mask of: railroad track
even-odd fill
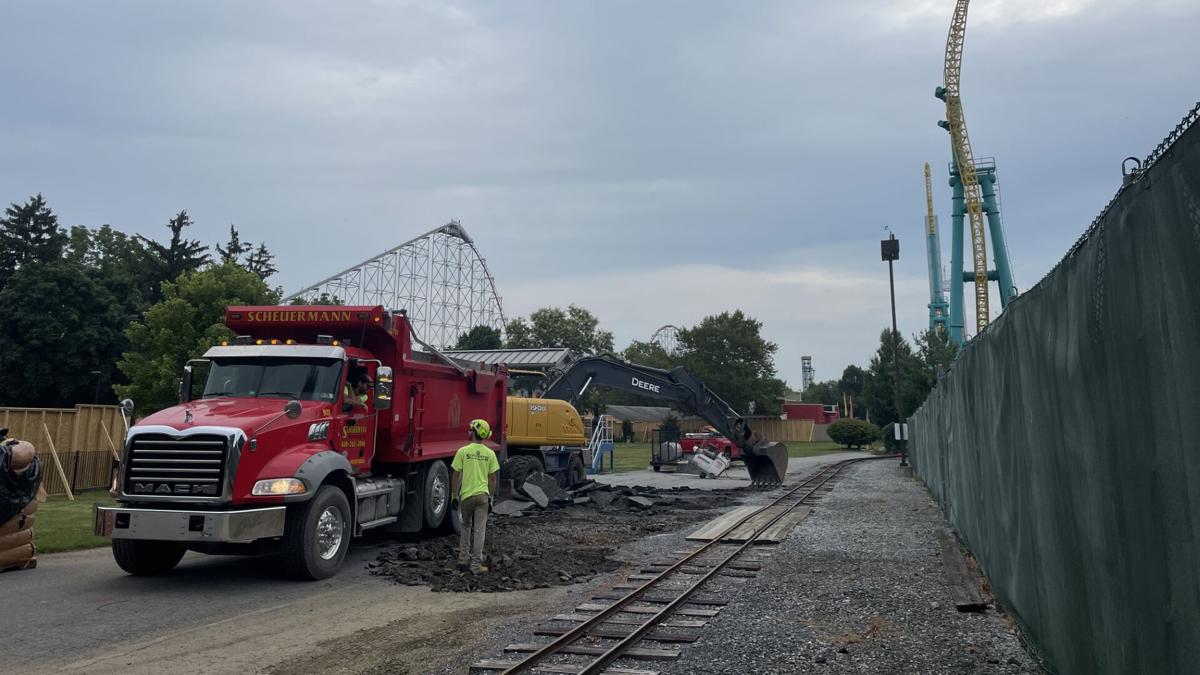
[[[663,629],[698,628],[718,613],[725,600],[699,595],[699,591],[716,578],[724,576],[752,576],[760,567],[760,560],[743,556],[761,535],[798,508],[830,488],[826,485],[851,465],[868,458],[859,458],[830,464],[765,505],[736,520],[709,541],[672,562],[653,564],[628,579],[635,584],[615,587],[626,593],[596,596],[602,602],[581,604],[576,611],[590,614],[565,614],[552,617],[556,621],[577,623],[569,629],[540,629],[536,633],[556,637],[546,644],[511,644],[505,651],[527,653],[520,661],[483,660],[472,665],[471,672],[499,672],[504,675],[528,672],[560,673],[575,675],[656,675],[657,671],[610,667],[617,659],[671,660],[679,656],[678,650],[639,646],[643,639],[664,644],[693,641],[697,638]],[[583,663],[548,662],[555,655],[585,656],[590,659]],[[737,544],[726,539],[739,529]],[[683,586],[668,583],[683,579]]]

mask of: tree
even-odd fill
[[[483,325],[478,325],[461,335],[453,348],[457,350],[485,350],[500,349],[502,346],[501,333],[499,329]]]
[[[60,259],[69,237],[59,228],[57,217],[47,205],[40,192],[23,204],[12,203],[5,211],[5,217],[0,219],[0,288],[4,287],[16,271],[24,266],[36,263],[47,263]]]
[[[507,348],[517,348],[557,347],[569,349],[580,354],[596,354],[610,352],[614,350],[612,333],[598,329],[598,319],[588,310],[573,304],[565,310],[558,308],[542,308],[530,314],[528,321],[521,318],[512,319],[506,328],[508,336]]]
[[[628,419],[623,419],[621,423],[621,437],[625,443],[629,443],[632,441],[634,434],[634,429],[632,421]]]
[[[524,318],[518,317],[511,320],[506,324],[505,331],[507,338],[504,347],[512,349],[524,349],[535,348],[537,340],[529,323]]]
[[[160,283],[174,280],[182,274],[199,270],[209,259],[207,248],[197,240],[191,240],[183,238],[183,229],[193,224],[185,211],[181,211],[166,224],[172,235],[168,246],[140,235],[136,237],[147,248],[146,262],[154,280],[151,296],[151,301],[156,301],[165,296]]]
[[[257,275],[264,281],[278,271],[273,262],[275,256],[269,252],[264,243],[260,243],[257,249],[256,249],[247,256],[246,263],[246,269]]]
[[[622,353],[622,358],[632,363],[663,369],[669,369],[678,365],[670,354],[656,342],[649,342],[633,341]]]
[[[837,384],[839,392],[856,398],[861,396],[865,381],[866,374],[863,369],[855,365],[851,364],[844,369],[842,375]]]
[[[224,248],[219,243],[214,246],[220,257],[221,263],[229,263],[240,264],[243,255],[252,250],[252,244],[241,242],[239,233],[234,224],[231,224],[229,229],[230,233],[229,239]]]
[[[142,411],[159,409],[173,404],[176,399],[176,383],[187,360],[198,357],[211,346],[233,336],[222,322],[226,306],[235,304],[270,305],[279,303],[279,293],[269,288],[259,276],[232,263],[210,266],[202,271],[184,273],[177,280],[163,283],[163,299],[146,310],[144,322],[131,324],[125,331],[129,346],[117,366],[131,379],[129,384],[116,387],[120,397],[131,397]]]
[[[959,347],[954,341],[950,339],[948,331],[943,329],[931,330],[927,329],[914,338],[921,361],[925,365],[930,387],[937,382],[938,378],[948,370],[959,352]]]
[[[862,398],[869,409],[872,423],[882,426],[898,420],[895,406],[893,364],[893,354],[899,354],[901,406],[906,417],[912,415],[928,393],[928,385],[925,375],[925,368],[908,343],[897,333],[885,328],[880,334],[880,347],[872,357],[865,379]]]
[[[680,419],[675,415],[668,413],[659,426],[660,434],[660,440],[671,441],[678,441],[681,437]]]
[[[64,407],[93,402],[97,384],[93,371],[99,371],[101,384],[112,383],[112,364],[119,355],[124,341],[121,330],[126,321],[121,304],[97,279],[98,274],[78,263],[66,260],[54,260],[50,262],[21,266],[0,293],[0,374],[0,404],[40,407]],[[111,401],[111,390],[103,390],[104,400]]]
[[[292,299],[288,304],[292,306],[338,306],[346,304],[338,297],[325,292],[321,292],[318,298],[310,300],[303,297],[297,297]]]
[[[806,403],[819,403],[825,405],[840,405],[841,401],[841,392],[838,381],[830,380],[828,381],[814,382],[806,389],[802,393],[802,401]]]
[[[95,230],[78,225],[72,228],[66,254],[66,260],[85,266],[96,273],[95,279],[109,290],[125,315],[140,314],[148,305],[148,300],[154,292],[154,288],[159,281],[147,272],[145,264],[147,253],[145,248],[138,239],[116,230],[106,224]]]
[[[778,346],[764,339],[760,334],[762,323],[737,310],[706,317],[697,326],[679,330],[679,359],[683,365],[737,410],[747,411],[753,401],[756,414],[777,415],[786,387],[783,381],[777,378],[773,358]]]

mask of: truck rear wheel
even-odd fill
[[[517,455],[509,458],[500,468],[499,475],[500,479],[508,479],[512,481],[513,490],[519,490],[530,474],[544,472],[544,466],[538,458],[526,455]]]
[[[582,459],[579,455],[572,455],[569,460],[566,475],[566,483],[565,487],[569,488],[586,480],[587,476]]]
[[[176,542],[123,539],[113,539],[112,544],[113,555],[119,567],[129,574],[139,576],[149,576],[161,574],[170,571],[178,564],[185,552],[185,548]]]
[[[347,553],[351,536],[349,503],[342,490],[332,485],[322,485],[311,500],[289,507],[281,551],[284,568],[289,577],[306,580],[316,580],[330,577],[338,571]]]
[[[433,461],[427,469],[424,490],[424,515],[426,526],[431,530],[436,530],[442,526],[450,507],[450,484],[449,473],[445,463],[441,461]]]

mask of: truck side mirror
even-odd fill
[[[298,400],[289,400],[285,405],[283,411],[284,415],[289,419],[296,419],[302,414],[302,407]]]
[[[119,409],[127,415],[132,414],[134,407],[134,403],[131,398],[126,398],[121,400],[119,404]]]
[[[192,378],[193,370],[191,365],[185,365],[179,388],[179,399],[180,403],[185,403],[191,400]]]
[[[393,385],[393,372],[392,368],[384,366],[377,367],[374,392],[374,401],[376,410],[383,410],[390,409],[392,405]]]

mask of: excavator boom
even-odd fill
[[[786,472],[788,456],[784,444],[767,442],[754,432],[747,420],[691,373],[682,367],[666,370],[630,363],[609,355],[580,358],[566,365],[562,370],[551,374],[551,380],[541,398],[566,400],[574,405],[590,387],[597,386],[685,404],[723,435],[738,445],[752,482],[758,485],[782,485]]]

